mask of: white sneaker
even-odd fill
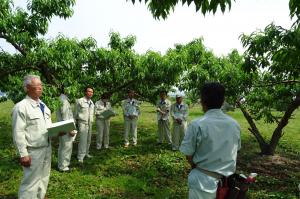
[[[88,158],[92,158],[93,156],[89,154],[87,154],[86,157]]]
[[[60,172],[69,172],[70,171],[69,167],[66,167],[62,169],[59,169]]]
[[[83,159],[78,159],[79,164],[80,163],[83,163]]]
[[[177,151],[179,149],[176,147],[172,147],[173,152],[174,151]]]
[[[124,146],[126,149],[129,145],[129,143],[125,143]]]

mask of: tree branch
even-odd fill
[[[123,89],[129,86],[135,82],[136,80],[137,79],[132,79],[134,80],[131,80],[125,83],[124,84],[117,87],[116,87],[109,92],[112,94],[113,94],[113,93]]]
[[[11,70],[6,70],[2,69],[0,73],[0,79],[1,79],[10,74],[17,73],[15,72],[23,71],[29,69],[38,70],[40,69],[34,66],[27,66],[25,67],[19,68],[15,68]]]
[[[278,143],[280,138],[282,137],[283,133],[283,128],[288,124],[289,120],[290,119],[292,114],[300,105],[300,91],[296,96],[296,97],[289,105],[283,116],[278,124],[278,125],[274,131],[274,132],[271,139],[270,144],[270,152],[273,153],[274,153],[276,147]]]
[[[253,119],[246,109],[240,102],[241,101],[237,101],[237,104],[240,109],[242,112],[247,121],[250,126],[251,127],[247,129],[255,136],[255,137],[259,144],[260,148],[263,154],[268,145],[260,133]]]
[[[42,76],[45,77],[47,83],[54,86],[58,87],[59,85],[59,83],[57,83],[55,76],[52,74],[56,72],[54,70],[54,72],[49,70],[48,63],[44,62],[40,62],[42,63],[39,63],[38,67],[40,72],[41,72]]]
[[[254,87],[265,87],[272,86],[280,84],[289,84],[300,83],[300,80],[282,80],[284,81],[274,82],[266,82],[268,83],[261,82],[258,84],[254,85]]]
[[[8,38],[10,37],[2,33],[0,33],[0,38],[3,38],[4,39],[9,43],[15,47],[15,49],[16,49],[24,56],[28,55],[27,54],[24,49],[10,38]]]

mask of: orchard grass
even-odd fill
[[[52,139],[52,170],[47,195],[49,199],[84,198],[187,198],[187,178],[189,167],[183,155],[179,152],[173,152],[168,144],[156,145],[157,131],[155,109],[152,105],[144,103],[142,107],[142,114],[138,124],[138,146],[123,147],[123,121],[121,110],[117,109],[119,115],[112,119],[111,124],[110,149],[96,150],[95,141],[95,132],[93,135],[91,149],[92,158],[84,160],[84,164],[77,163],[76,156],[78,141],[75,142],[72,157],[70,173],[60,173],[57,169],[57,149],[58,145],[57,138]],[[299,155],[300,147],[300,111],[298,110],[293,118],[284,130],[285,134],[281,139],[275,155],[271,157],[259,155],[259,148],[257,142],[247,129],[248,125],[241,112],[237,110],[227,113],[240,122],[242,130],[242,149],[239,154],[238,163],[238,171],[247,175],[251,172],[258,173],[257,182],[250,186],[249,198],[280,198],[291,199],[296,198],[296,188],[300,181],[300,159]],[[22,175],[22,170],[18,163],[18,158],[12,141],[11,118],[12,102],[2,102],[0,108],[0,198],[16,198],[19,185]],[[264,136],[269,138],[274,129],[275,124],[266,124],[259,120],[258,125]],[[189,120],[203,115],[200,107],[197,105],[190,109]]]

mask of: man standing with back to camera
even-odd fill
[[[204,116],[194,120],[189,126],[180,147],[180,151],[185,154],[188,161],[192,168],[188,177],[189,199],[215,199],[218,181],[222,176],[229,176],[235,172],[236,168],[237,151],[241,148],[240,135],[240,126],[236,121],[221,111],[221,107],[224,101],[225,89],[220,83],[206,83],[201,90],[201,102],[204,113],[205,112]]]
[[[16,104],[13,110],[12,117],[13,139],[20,157],[20,163],[23,168],[23,178],[20,185],[18,196],[18,198],[23,199],[35,198],[44,199],[46,193],[49,180],[51,165],[51,145],[47,129],[51,124],[51,113],[49,109],[40,99],[43,90],[41,81],[39,76],[33,75],[28,75],[24,77],[23,87],[27,95],[23,100]]]
[[[62,136],[59,137],[58,158],[58,170],[62,172],[69,172],[70,170],[69,166],[70,164],[73,146],[73,143],[77,130],[74,130],[70,132],[65,132],[66,134]],[[59,98],[61,105],[57,111],[56,116],[57,114],[57,121],[64,121],[72,119],[74,119],[72,109],[70,104],[69,99],[66,94],[64,86],[62,86],[61,90],[61,94]]]

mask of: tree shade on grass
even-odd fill
[[[68,198],[180,198],[187,198],[187,186],[186,181],[189,168],[184,156],[178,152],[171,151],[168,145],[156,146],[156,121],[155,108],[150,104],[144,103],[142,107],[142,113],[138,127],[138,147],[123,148],[123,120],[120,114],[111,121],[111,149],[98,151],[95,144],[95,133],[93,137],[91,151],[94,157],[85,161],[83,165],[78,164],[76,160],[76,151],[78,142],[75,142],[71,163],[73,169],[71,173],[61,173],[57,171],[57,140],[53,139],[52,169],[48,191],[48,197],[53,199]],[[240,111],[228,112],[233,117],[240,123],[242,130],[242,149],[239,154],[238,163],[238,171],[247,174],[254,172],[258,173],[257,182],[250,187],[249,194],[249,199],[266,198],[280,199],[281,198],[296,199],[295,191],[300,179],[299,156],[300,146],[299,142],[300,138],[299,132],[300,126],[299,122],[292,120],[286,128],[287,132],[279,142],[278,153],[274,156],[258,156],[259,148],[253,137],[247,131],[248,125]],[[13,146],[11,134],[11,119],[10,115],[13,104],[9,101],[0,104],[0,155],[1,159],[0,170],[0,198],[16,198],[18,188],[22,174],[22,170],[17,161],[16,151]],[[270,136],[270,129],[274,128],[274,124],[269,124],[259,121],[258,125],[264,136]],[[190,111],[189,121],[203,114],[199,106],[195,105]],[[295,117],[299,117],[300,113],[298,109]]]

